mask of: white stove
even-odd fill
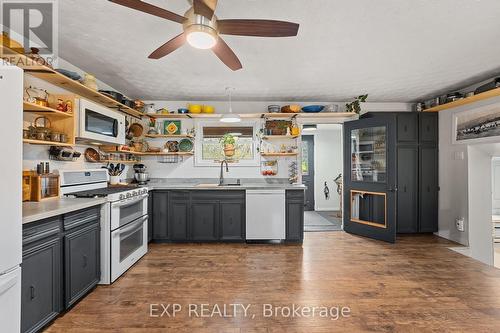
[[[67,197],[78,198],[106,198],[107,203],[102,206],[101,213],[101,279],[100,284],[109,284],[113,282],[143,256],[147,253],[148,233],[148,189],[144,187],[132,186],[108,186],[108,174],[106,169],[95,169],[97,170],[60,171],[61,193]]]

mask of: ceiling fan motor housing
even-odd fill
[[[189,42],[189,35],[198,33],[201,34],[206,34],[212,37],[215,42],[219,39],[217,28],[217,17],[214,15],[211,21],[204,16],[195,14],[193,7],[185,13],[186,19],[183,24],[184,33],[187,37]]]

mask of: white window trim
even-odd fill
[[[217,167],[221,164],[214,161],[206,161],[202,159],[202,148],[203,132],[203,128],[208,126],[213,127],[226,127],[232,124],[223,123],[217,120],[206,120],[202,121],[197,121],[195,128],[196,128],[195,147],[195,166],[205,167],[210,166]],[[234,126],[253,126],[253,156],[254,156],[252,160],[241,160],[237,163],[231,164],[231,167],[256,167],[260,166],[260,155],[258,149],[259,142],[257,138],[257,134],[260,129],[261,124],[260,120],[256,120],[252,121],[243,121],[239,123],[234,124]]]

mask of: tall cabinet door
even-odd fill
[[[418,148],[415,146],[411,147],[398,147],[397,155],[398,163],[398,170],[397,174],[398,180],[397,205],[397,233],[413,233],[418,232]]]
[[[349,233],[389,242],[395,242],[396,233],[396,119],[394,115],[388,114],[344,123],[344,230]]]
[[[419,201],[420,205],[419,220],[419,232],[436,232],[438,228],[438,158],[438,151],[436,146],[421,146],[419,150],[420,160],[420,178],[419,192],[420,196]]]
[[[149,199],[152,203],[152,215],[149,222],[153,226],[152,231],[153,234],[152,239],[160,241],[169,239],[168,220],[168,191],[153,191]]]

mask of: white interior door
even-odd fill
[[[492,162],[492,214],[495,215],[500,215],[500,158],[494,158]]]

